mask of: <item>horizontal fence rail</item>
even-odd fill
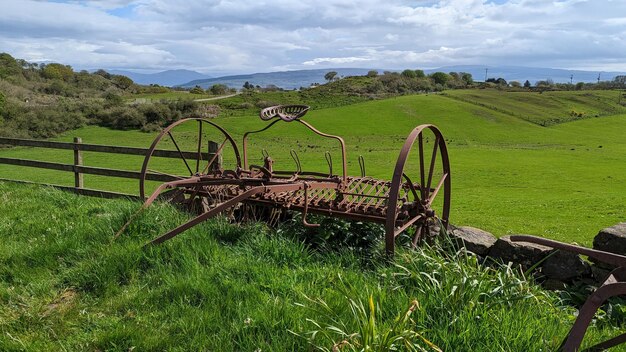
[[[139,198],[135,195],[101,190],[84,188],[83,174],[135,179],[141,179],[141,172],[106,168],[82,165],[82,151],[131,155],[146,156],[150,149],[131,147],[89,144],[83,144],[81,139],[76,137],[73,142],[62,142],[12,138],[0,137],[0,145],[20,146],[53,149],[72,150],[74,154],[74,164],[67,164],[52,162],[4,157],[0,157],[0,164],[3,164],[71,172],[75,175],[75,187],[46,184],[47,185],[85,195],[109,198],[120,197]],[[199,153],[194,152],[171,150],[154,150],[151,156],[170,158],[197,158]],[[146,180],[165,182],[176,180],[180,177],[158,173],[148,172],[145,177]],[[0,181],[7,181],[36,184],[32,182],[0,178]],[[199,154],[205,159],[210,159],[214,154],[205,152]]]
[[[136,171],[131,171],[96,167],[77,165],[31,160],[11,158],[0,157],[0,164],[5,164],[22,166],[40,168],[79,173],[115,177],[137,179],[141,178],[141,173]],[[146,180],[167,182],[179,179],[179,178],[167,175],[154,173],[146,173]]]
[[[68,142],[62,142],[35,140],[26,139],[8,138],[0,137],[0,145],[24,146],[37,147],[52,149],[62,149],[84,151],[108,153],[145,156],[148,150],[144,148],[88,144]],[[198,153],[185,151],[179,152],[175,150],[155,150],[152,155],[157,157],[176,158],[180,158],[182,154],[186,158],[196,158]],[[206,159],[209,157],[209,153],[201,153],[202,157]]]

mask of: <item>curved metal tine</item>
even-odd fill
[[[325,153],[325,157],[328,165],[329,167],[329,176],[332,176],[333,174],[333,168],[332,157],[329,151],[326,151]]]
[[[424,227],[422,238],[423,239],[430,242],[427,242],[430,243],[431,236],[431,231],[430,226],[427,220],[425,220],[422,226]]]
[[[265,165],[265,160],[269,158],[269,154],[267,150],[264,148],[260,151],[262,152],[263,160],[263,165]],[[252,169],[252,166],[249,167]]]
[[[361,155],[359,155],[358,159],[360,168],[361,176],[361,177],[365,177],[366,173],[364,157]]]
[[[439,139],[436,135],[433,150],[432,157],[430,161],[430,166],[429,171],[428,180],[426,188],[426,198],[428,198],[430,194],[431,188],[432,177],[434,172],[436,158],[437,154],[437,150],[439,146]]]
[[[200,172],[199,171],[200,162],[202,159],[202,152],[201,154],[202,148],[202,127],[203,125],[201,120],[198,120],[199,127],[198,140],[197,152],[196,163],[196,174]]]
[[[417,193],[413,183],[411,179],[404,173],[403,172],[403,176],[406,180],[409,187],[409,188],[417,201],[421,200]]]
[[[422,223],[416,227],[416,231],[414,237],[412,241],[412,247],[414,250],[417,246],[417,243],[420,242],[420,241],[422,237],[423,223]]]
[[[302,172],[301,165],[299,158],[296,151],[293,149],[290,150],[290,154],[296,164],[297,171],[296,169],[297,174]]]
[[[188,163],[182,152],[172,134],[171,131],[168,131],[167,133],[172,141],[182,159],[190,174],[190,176],[193,175],[193,172]]]
[[[308,193],[309,187],[308,183],[304,183],[305,186],[303,190],[304,194],[304,207],[302,215],[302,222],[304,226],[309,227],[319,227],[320,225],[321,224],[309,223],[306,218],[308,213],[309,199]]]

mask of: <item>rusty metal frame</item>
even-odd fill
[[[304,226],[319,226],[306,220],[309,213],[384,224],[386,229],[385,248],[387,253],[393,256],[396,236],[410,228],[414,228],[413,245],[417,245],[423,238],[431,235],[431,228],[436,221],[445,227],[448,223],[451,185],[449,160],[443,134],[433,125],[422,125],[415,128],[407,138],[400,152],[391,181],[375,179],[366,175],[363,157],[359,157],[361,176],[348,176],[345,140],[341,137],[319,131],[309,123],[301,119],[310,108],[303,105],[272,106],[260,111],[260,118],[265,121],[273,120],[263,128],[244,133],[242,143],[242,158],[233,137],[225,130],[211,121],[196,118],[180,120],[166,128],[155,138],[143,162],[141,175],[156,171],[148,168],[154,152],[167,135],[180,154],[189,176],[168,175],[174,180],[160,185],[146,198],[146,176],[140,179],[140,196],[146,200],[140,211],[151,204],[160,197],[173,203],[185,206],[198,214],[193,219],[154,239],[149,243],[156,244],[172,238],[197,224],[223,212],[231,211],[241,204],[299,211],[303,213],[302,220]],[[296,121],[320,137],[337,140],[341,149],[342,166],[341,175],[333,175],[332,159],[325,153],[329,168],[328,174],[301,170],[298,156],[293,155],[297,170],[289,171],[273,170],[273,161],[266,152],[263,166],[248,165],[248,137],[267,130],[279,122],[290,123]],[[171,132],[175,126],[198,123],[197,149],[192,152],[182,151]],[[224,135],[224,141],[210,152],[203,151],[202,132],[203,125],[216,128]],[[233,148],[237,164],[234,170],[219,167],[210,168],[227,143]],[[420,171],[414,182],[404,171],[410,152],[417,140],[417,145]],[[425,163],[424,134],[427,130],[435,139],[430,163]],[[440,213],[433,208],[433,199],[443,193]],[[199,163],[206,157],[212,157],[204,170],[200,170]],[[432,180],[436,169],[441,172],[441,179]],[[187,160],[183,155],[197,155],[196,160]],[[118,235],[126,228],[124,224]]]
[[[296,121],[300,123],[316,134],[323,137],[338,140],[340,145],[342,156],[342,177],[345,182],[347,175],[347,171],[346,150],[345,141],[340,136],[332,135],[321,132],[305,121],[298,119],[281,118],[277,119],[270,123],[270,124],[259,130],[244,133],[242,145],[244,165],[244,169],[248,169],[247,146],[248,135],[259,133],[267,130],[276,124],[276,123],[281,121],[288,122]],[[277,107],[267,108],[270,109]],[[268,120],[266,117],[264,120]]]
[[[514,235],[509,238],[513,241],[517,241],[534,243],[587,256],[596,260],[616,267],[607,278],[587,299],[579,311],[579,314],[572,327],[559,348],[560,351],[569,352],[579,351],[580,346],[587,330],[595,314],[605,301],[612,297],[626,294],[626,256],[587,248],[538,237],[525,235]],[[626,332],[615,337],[597,344],[585,350],[591,351],[601,351],[618,345],[626,342]]]

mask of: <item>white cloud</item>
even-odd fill
[[[0,49],[25,60],[52,60],[83,68],[108,67],[162,70],[172,68],[190,68],[212,73],[258,72],[285,67],[293,69],[314,67],[353,66],[376,68],[434,67],[455,64],[514,65],[625,70],[626,65],[626,21],[626,1],[596,0],[510,0],[501,4],[485,0],[443,0],[439,1],[371,0],[319,0],[314,3],[290,0],[270,0],[262,2],[235,0],[102,0],[53,2],[25,0],[4,0],[0,20]]]
[[[353,63],[358,62],[371,61],[371,59],[360,57],[337,57],[331,58],[328,57],[324,58],[315,58],[315,59],[303,62],[303,65],[316,65],[325,63],[334,64],[340,64]]]

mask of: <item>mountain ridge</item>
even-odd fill
[[[196,71],[183,69],[177,69],[173,70],[169,70],[153,73],[140,73],[123,70],[106,70],[108,73],[126,76],[130,78],[136,83],[144,85],[156,84],[164,86],[176,86],[193,80],[213,78],[209,75],[203,74]]]
[[[178,86],[185,88],[191,88],[197,85],[205,89],[214,84],[224,84],[231,88],[241,88],[246,82],[263,87],[270,85],[274,85],[281,88],[290,90],[302,87],[308,87],[315,83],[325,83],[324,75],[331,71],[337,72],[337,77],[364,75],[372,69],[354,68],[332,68],[330,69],[321,69],[303,70],[283,71],[234,75],[205,79],[194,80]]]
[[[551,80],[556,83],[583,82],[587,83],[596,82],[599,74],[602,81],[611,80],[618,75],[626,75],[626,72],[620,72],[592,71],[512,66],[454,65],[456,66],[447,66],[431,69],[423,69],[426,74],[437,72],[466,72],[472,74],[475,81],[484,81],[486,69],[487,78],[503,78],[508,81],[516,81],[523,83],[527,80],[532,84],[544,80]],[[328,72],[333,71],[337,72],[337,77],[345,76],[364,75],[371,70],[375,70],[381,73],[385,71],[399,72],[402,70],[395,70],[364,68],[331,68],[323,69],[283,71],[224,76],[206,79],[197,79],[178,85],[178,87],[191,88],[197,85],[205,89],[214,84],[224,84],[231,88],[240,89],[245,82],[263,87],[271,84],[284,89],[297,89],[301,87],[308,87],[312,84],[325,82],[324,75]]]

